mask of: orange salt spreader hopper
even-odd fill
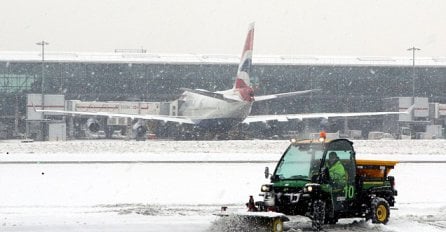
[[[356,160],[356,163],[357,175],[365,177],[365,179],[381,179],[385,178],[398,162],[398,161],[373,160]]]

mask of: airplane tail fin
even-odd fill
[[[253,50],[254,32],[254,23],[251,23],[249,26],[248,34],[247,34],[242,54],[240,62],[237,73],[237,76],[234,85],[234,89],[238,90],[243,100],[248,101],[254,101],[254,96],[253,91],[251,87],[250,78],[249,76],[251,72],[252,66],[252,54]]]

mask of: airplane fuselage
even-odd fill
[[[244,101],[227,101],[185,91],[180,99],[182,102],[178,112],[179,116],[190,118],[198,126],[204,129],[214,129],[219,131],[228,130],[240,123],[251,113],[252,102]],[[238,96],[236,91],[232,90],[223,91],[217,92],[234,98]]]

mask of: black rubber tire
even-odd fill
[[[326,212],[325,217],[324,224],[334,225],[338,222],[338,218],[335,216],[331,217],[331,213],[329,213],[333,210],[332,208],[332,204],[331,206],[330,202],[326,202],[325,210]]]
[[[370,217],[372,221],[372,223],[386,224],[388,222],[390,215],[390,211],[388,202],[385,199],[381,198],[374,198],[371,203],[371,215]]]
[[[312,204],[312,229],[316,231],[320,231],[322,228],[323,223],[324,225],[325,219],[325,209],[326,205],[325,201],[321,200],[314,200]]]

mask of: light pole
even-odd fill
[[[41,46],[42,50],[41,55],[42,59],[41,66],[41,109],[44,110],[44,104],[45,106],[44,97],[45,89],[44,80],[45,82],[44,73],[44,51],[45,45],[49,45],[49,43],[43,40],[35,44]],[[44,114],[42,111],[41,120],[42,120],[41,125],[41,138],[43,142],[45,139],[46,134],[45,129],[45,125],[43,122],[44,118]]]
[[[412,51],[412,82],[412,103],[414,103],[415,93],[415,52],[421,50],[420,48],[412,47],[407,49],[408,51]]]
[[[42,40],[42,41],[36,43],[36,45],[42,46],[41,47],[41,55],[42,59],[41,66],[41,88],[42,100],[45,91],[44,82],[45,81],[44,74],[44,51],[45,45],[49,45],[49,43],[45,41]],[[43,106],[43,101],[42,104]]]
[[[49,45],[49,43],[43,40],[35,44],[41,46],[41,55],[42,59],[41,66],[41,108],[43,111],[44,107],[44,98],[45,88],[44,81],[45,83],[44,72],[44,51],[45,45]],[[42,119],[44,119],[44,113],[42,113]]]

